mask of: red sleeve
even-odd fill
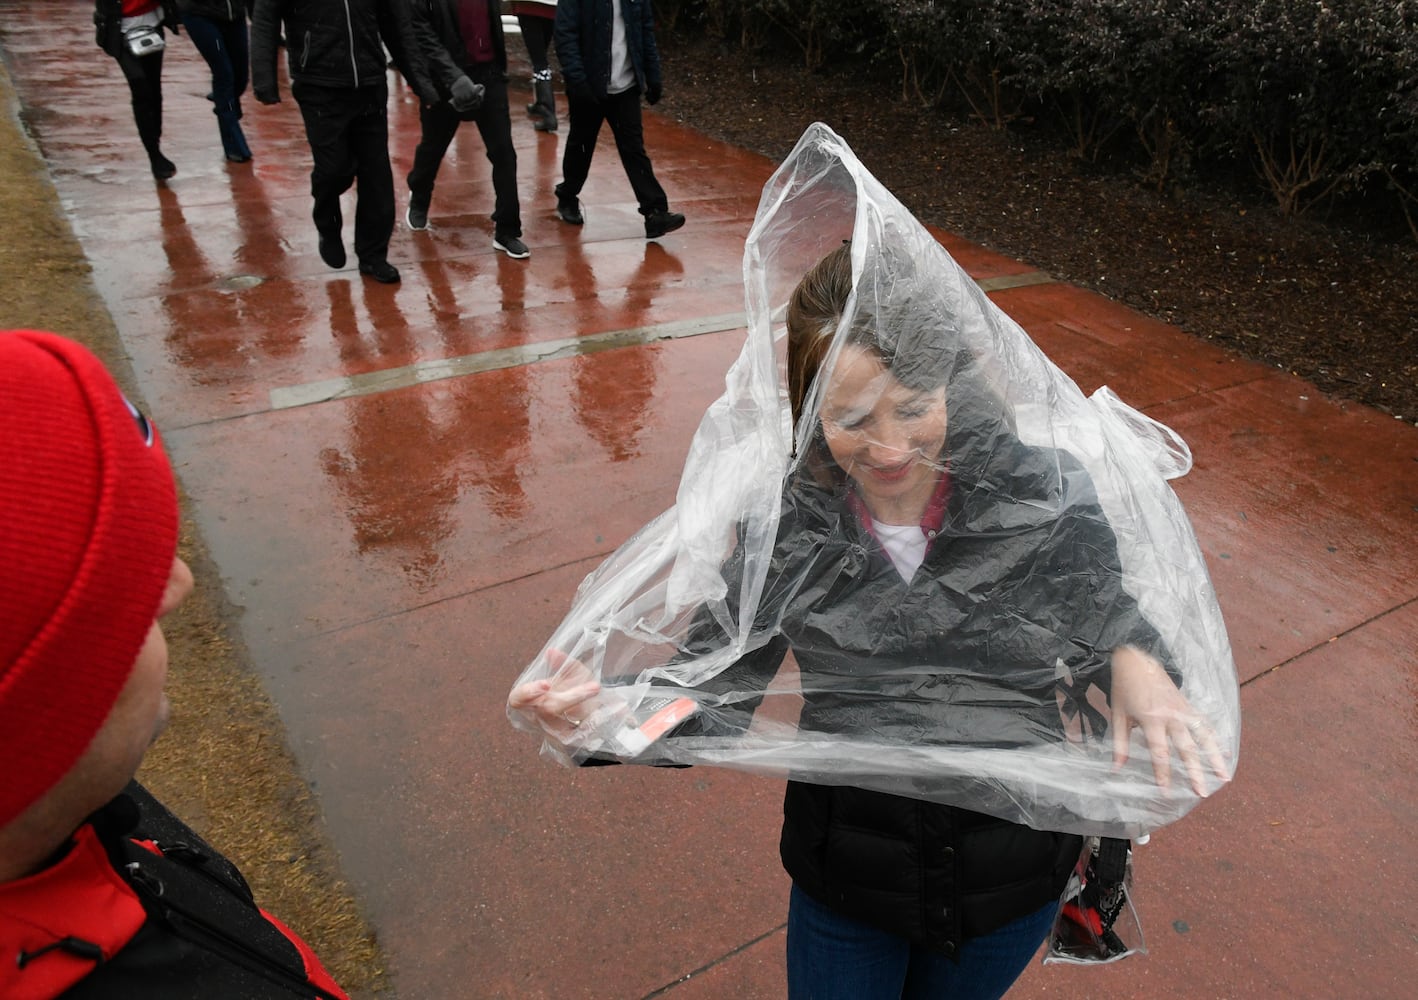
[[[263,917],[280,931],[298,950],[304,964],[308,980],[313,984],[344,1000],[348,1000],[347,994],[338,986],[323,966],[311,948],[294,932],[266,910],[260,909]]]

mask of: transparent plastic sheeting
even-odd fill
[[[816,123],[766,184],[744,254],[747,342],[693,438],[674,505],[627,541],[582,583],[568,615],[518,681],[568,685],[590,674],[601,691],[558,720],[511,708],[512,723],[543,738],[543,752],[571,765],[592,757],[655,764],[715,765],[814,783],[854,785],[974,809],[1042,829],[1119,837],[1137,836],[1179,818],[1200,801],[1174,752],[1169,789],[1160,788],[1141,730],[1133,729],[1128,763],[1116,768],[1108,724],[1112,650],[1128,645],[1154,656],[1233,770],[1239,750],[1239,691],[1223,621],[1191,525],[1166,481],[1188,471],[1191,456],[1182,439],[1102,388],[1087,398],[979,288],[913,216],[871,176],[840,137]],[[868,525],[896,483],[838,465],[828,443],[846,432],[871,440],[875,426],[915,420],[922,386],[928,398],[945,397],[944,445],[934,453],[936,532],[918,570],[899,570],[878,541],[892,530]],[[891,375],[844,403],[831,378],[814,379],[795,425],[787,393],[785,303],[806,271],[849,241],[852,287],[820,371],[837,372],[865,330],[889,353]],[[1207,767],[1203,795],[1226,780]]]

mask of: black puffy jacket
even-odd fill
[[[254,1000],[345,1000],[345,995],[301,938],[259,909],[241,873],[134,781],[76,832],[65,854],[33,876],[0,885],[0,995],[7,997],[63,997],[75,1000]]]
[[[251,63],[252,89],[258,100],[269,101],[277,97],[276,49],[283,22],[291,81],[333,88],[355,88],[385,84],[387,68],[385,45],[399,68],[424,97],[420,79],[411,62],[412,38],[407,0],[256,0],[251,24]]]
[[[762,691],[791,647],[802,675],[802,730],[985,747],[1028,746],[1063,738],[1056,664],[1066,662],[1075,681],[1108,690],[1110,650],[1126,643],[1167,660],[1167,651],[1122,584],[1116,541],[1086,473],[1068,453],[1027,446],[1005,433],[970,452],[988,456],[983,465],[959,477],[946,502],[944,519],[914,579],[904,582],[839,487],[823,487],[805,478],[787,486],[778,537],[754,627],[772,638],[697,690],[729,701],[693,718],[669,737],[724,736],[747,730]],[[780,853],[786,871],[805,892],[839,912],[945,952],[1057,900],[1083,845],[1079,836],[1035,830],[976,811],[855,787],[788,781]],[[705,616],[687,646],[689,655],[723,645]],[[949,672],[921,669],[923,664],[950,664]],[[981,781],[980,801],[998,793]]]

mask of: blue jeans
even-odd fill
[[[787,971],[789,1000],[989,1000],[1003,996],[1027,965],[1050,930],[1059,908],[1054,902],[991,933],[965,942],[959,950],[958,963],[945,955],[836,913],[794,886],[791,891],[787,930]]]
[[[230,110],[240,117],[240,99],[247,87],[249,72],[248,33],[244,18],[229,22],[217,21],[192,13],[184,14],[183,25],[192,41],[210,67],[212,82],[212,97],[217,113]]]

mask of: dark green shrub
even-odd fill
[[[1375,90],[1384,23],[1381,8],[1390,6],[1389,0],[1350,0],[1341,11],[1314,0],[1253,0],[1229,4],[1217,45],[1221,70],[1220,87],[1214,112],[1219,144],[1242,162],[1252,162],[1283,216],[1294,216],[1367,170],[1375,148],[1377,113]]]

